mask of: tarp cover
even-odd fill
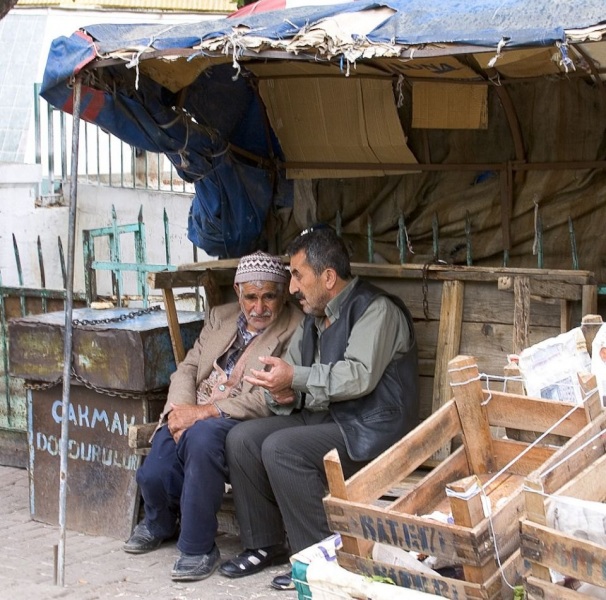
[[[284,159],[278,139],[270,127],[253,79],[242,66],[256,51],[274,51],[272,58],[290,59],[306,53],[310,60],[337,61],[343,72],[370,57],[393,57],[432,54],[456,54],[458,47],[492,53],[496,61],[503,50],[552,45],[561,69],[567,69],[567,42],[573,29],[577,41],[600,39],[606,27],[606,6],[603,0],[474,0],[445,2],[441,0],[403,0],[379,3],[360,0],[343,4],[304,7],[169,27],[156,25],[96,25],[54,41],[49,54],[41,95],[61,110],[72,112],[72,77],[95,59],[121,58],[127,61],[88,72],[84,80],[81,116],[136,147],[166,154],[186,181],[195,182],[196,192],[189,217],[189,239],[214,257],[237,257],[262,245],[267,215],[293,205],[294,187],[281,170],[274,168],[276,158]],[[425,185],[434,192],[446,175],[424,176],[364,184],[352,197],[352,206],[371,206],[388,192],[377,190],[378,185],[421,193]],[[156,52],[175,60],[173,85],[162,85],[146,74],[146,62],[159,62]],[[582,152],[584,160],[596,160],[604,150],[600,145],[602,132],[589,124],[594,140]],[[399,205],[383,229],[392,231],[400,210],[412,216],[426,196],[414,196],[414,209]],[[332,213],[352,189],[334,190],[337,180],[323,186],[333,194]],[[453,147],[446,143],[431,159],[448,161]],[[504,152],[493,152],[495,161],[509,160],[514,155],[507,143]],[[504,120],[492,119],[493,136],[503,134]],[[540,156],[540,160],[562,159],[562,155]],[[372,189],[375,196],[370,200],[361,191]],[[474,162],[473,154],[462,152],[462,158]],[[207,65],[195,71],[196,60]],[[318,181],[315,202],[323,187]],[[188,82],[180,89],[179,76]],[[459,194],[453,186],[450,199]],[[316,210],[306,207],[307,217]],[[343,20],[351,14],[358,20]],[[464,162],[459,155],[453,162]],[[498,185],[490,194],[498,194]]]

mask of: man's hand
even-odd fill
[[[244,379],[253,385],[260,386],[269,391],[278,404],[290,404],[294,399],[294,393],[292,389],[292,385],[294,370],[292,366],[280,358],[270,356],[262,357],[258,357],[262,363],[270,367],[270,371],[251,369],[251,375],[245,375]]]
[[[169,431],[176,443],[178,442],[183,432],[193,425],[196,421],[219,416],[219,412],[213,404],[201,405],[176,405],[171,403],[171,410],[168,414],[167,422]]]

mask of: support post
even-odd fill
[[[81,97],[81,79],[76,77],[73,86],[73,119],[71,177],[68,240],[67,282],[66,291],[64,344],[62,410],[60,452],[59,499],[59,520],[60,532],[59,549],[57,565],[58,572],[57,579],[58,584],[63,587],[65,580],[66,507],[67,503],[67,475],[69,431],[71,369],[72,359],[72,326],[75,246],[77,202],[78,158]]]

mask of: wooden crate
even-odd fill
[[[583,407],[502,392],[483,390],[476,362],[472,357],[459,356],[449,362],[448,367],[454,397],[414,430],[345,482],[336,451],[324,457],[330,493],[323,501],[331,529],[342,534],[345,543],[338,559],[342,567],[370,575],[389,576],[399,585],[449,598],[511,598],[513,593],[504,581],[520,583],[524,569],[519,550],[519,520],[524,509],[523,486],[525,478],[565,450],[566,446],[559,448],[493,437],[493,432],[508,427],[544,432],[553,427],[553,433],[572,438],[603,412],[592,376],[579,377],[588,397]],[[464,580],[419,572],[374,561],[367,556],[375,541],[433,556],[462,566]],[[380,497],[397,482],[404,480],[439,449],[449,444],[459,438],[459,447],[428,474],[409,492],[385,506],[380,505]],[[453,514],[454,524],[444,524],[424,516],[434,511]],[[484,516],[483,501],[491,505],[491,517]],[[497,564],[495,547],[503,568]]]
[[[566,460],[551,461],[541,472],[535,472],[527,478],[524,494],[527,516],[521,520],[521,553],[530,564],[530,570],[525,582],[528,599],[577,600],[591,596],[551,582],[549,568],[553,569],[568,578],[604,588],[606,594],[606,547],[602,544],[591,541],[586,533],[581,531],[569,534],[556,530],[547,523],[547,504],[552,496],[558,496],[598,502],[604,502],[606,498],[606,416],[602,416],[567,444],[570,451]]]

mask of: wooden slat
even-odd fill
[[[482,497],[482,493],[478,478],[474,475],[448,484],[447,488],[451,493],[447,493],[454,523],[468,528],[473,528],[480,524],[485,518]],[[464,579],[469,582],[482,584],[495,572],[496,566],[494,560],[480,566],[463,565]],[[472,493],[475,487],[476,492]]]
[[[144,423],[138,424],[130,425],[128,429],[128,443],[129,447],[134,449],[140,453],[144,453],[144,451],[150,447],[150,438],[157,426],[157,423]]]
[[[565,496],[570,496],[582,500],[602,502],[606,499],[606,454],[605,454],[590,464],[558,490],[558,495]]]
[[[588,600],[587,595],[577,592],[574,590],[531,576],[527,576],[524,587],[526,591],[526,596],[527,600]]]
[[[185,356],[185,352],[178,320],[178,316],[175,304],[174,295],[172,289],[167,288],[162,290],[170,337],[176,364],[177,365],[182,362]]]
[[[543,298],[562,299],[576,301],[582,300],[582,290],[581,286],[573,284],[558,282],[554,282],[529,278],[529,290],[531,295]],[[498,278],[498,290],[504,291],[514,292],[514,285],[515,277],[509,276],[504,276]]]
[[[526,511],[526,518],[535,524],[546,525],[546,516],[543,491],[544,493],[544,488],[540,481],[532,479],[527,479],[524,493],[524,500]],[[538,578],[550,581],[550,575],[549,570],[542,562],[539,555],[533,551],[532,554],[528,553],[522,548],[522,555],[531,562],[531,572]],[[527,539],[521,533],[521,546],[528,546]]]
[[[493,443],[497,465],[497,470],[502,470],[505,466],[509,465],[507,470],[513,474],[526,476],[538,468],[556,452],[556,448],[537,445],[529,449],[527,443],[504,439],[502,440],[494,440]],[[520,457],[516,461],[510,464],[516,457]],[[524,450],[528,451],[522,455]]]
[[[497,427],[510,427],[522,430],[544,432],[550,428],[573,408],[578,407],[560,424],[551,433],[565,436],[569,438],[577,434],[588,422],[583,406],[567,403],[544,399],[525,397],[504,392],[484,390],[484,396],[487,400],[490,395],[490,401],[485,405],[490,425]]]
[[[427,419],[418,427],[412,431],[386,451],[359,471],[346,481],[347,492],[348,498],[356,502],[368,502],[381,496],[396,482],[404,479],[428,460],[437,449],[443,446],[457,434],[461,432],[460,423],[455,405],[452,400]]]
[[[550,269],[517,268],[505,267],[453,266],[429,265],[427,269],[427,275],[428,279],[444,280],[477,281],[498,281],[499,277],[506,276],[527,276],[539,280],[550,280],[581,285],[594,283],[594,274],[589,271],[574,271]],[[424,266],[415,264],[394,265],[359,263],[352,263],[352,272],[357,275],[382,277],[409,278],[419,279],[423,278]]]
[[[471,565],[480,566],[493,557],[494,550],[489,542],[489,534],[487,530],[484,535],[478,537],[478,533],[467,528],[451,524],[446,524],[413,515],[397,513],[378,507],[350,502],[328,496],[323,499],[330,529],[363,539],[374,540],[395,546],[442,558],[454,564],[459,564],[463,561]]]
[[[574,537],[540,524],[524,519],[520,523],[521,528],[522,542],[521,549],[523,557],[533,562],[532,573],[536,578],[535,564],[539,563],[544,567],[550,568],[576,579],[602,587],[606,587],[606,548],[590,541]],[[549,581],[549,576],[539,578]]]
[[[442,297],[437,345],[440,350],[436,356],[432,408],[432,412],[436,412],[444,404],[451,399],[451,392],[448,373],[448,363],[459,354],[462,326],[464,291],[464,283],[460,281],[445,281],[442,287]],[[433,459],[441,460],[450,454],[450,444],[438,450]]]
[[[232,286],[235,269],[206,269],[204,270],[193,270],[161,271],[153,273],[149,273],[147,277],[148,284],[154,289],[169,289],[183,287],[192,287],[205,285],[210,270],[220,285]]]
[[[415,571],[401,567],[338,551],[338,562],[340,566],[350,571],[360,573],[369,577],[376,576],[383,577],[388,576],[401,587],[439,596],[443,598],[474,599],[481,599],[488,598],[483,586],[448,577],[436,576],[419,571]]]
[[[594,275],[591,271],[573,270],[545,269],[498,267],[428,265],[426,270],[428,278],[441,281],[449,280],[472,281],[498,281],[499,277],[508,276],[528,276],[534,279],[582,285],[595,285]],[[405,279],[422,279],[425,269],[423,265],[417,264],[386,264],[352,263],[352,271],[354,275],[373,277]],[[156,274],[154,279],[161,283],[156,287],[161,287],[173,277],[193,277],[194,273],[209,269],[223,271],[232,276],[234,270],[237,266],[238,259],[223,259],[219,260],[180,265],[177,272],[160,272]],[[287,257],[282,257],[286,265],[289,261]],[[595,315],[597,310],[588,311]]]
[[[419,482],[416,487],[387,507],[387,510],[412,514],[423,514],[432,511],[437,503],[444,498],[446,483],[471,475],[464,448],[461,446],[454,451],[447,460],[443,461]]]
[[[603,322],[601,315],[591,314],[585,314],[582,318],[582,322],[581,329],[583,333],[589,353],[592,354],[592,345],[596,335]]]
[[[343,472],[339,456],[337,450],[333,449],[324,456],[324,466],[327,478],[329,492],[332,497],[348,500],[348,495]],[[362,540],[358,540],[354,537],[343,534],[342,537],[343,551],[359,555],[365,555],[368,548],[366,543]]]
[[[451,380],[454,398],[461,423],[467,457],[473,474],[490,473],[495,471],[495,463],[490,426],[485,409],[482,405],[484,398],[476,362],[472,357],[460,356],[450,361],[448,368]]]
[[[597,419],[589,423],[570,439],[562,451],[556,453],[544,463],[540,473],[535,473],[528,476],[528,481],[538,481],[547,493],[551,494],[556,493],[572,478],[603,455],[605,451],[606,437],[606,415],[602,415]],[[590,439],[594,439],[594,443],[586,443]],[[593,438],[600,433],[598,439]]]
[[[596,283],[589,283],[583,286],[582,307],[582,315],[593,314],[597,313],[598,303],[598,291]]]

